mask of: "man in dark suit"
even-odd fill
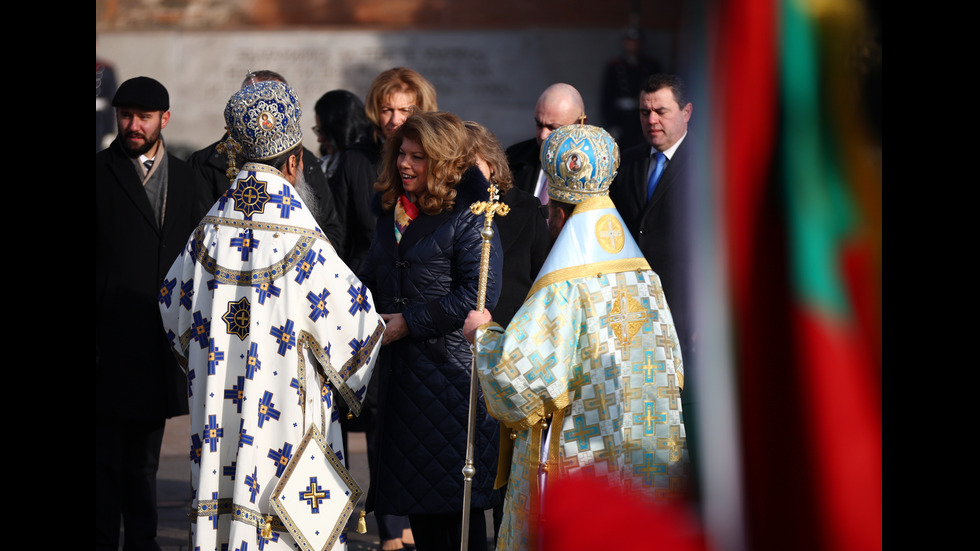
[[[667,297],[683,355],[685,379],[691,381],[697,365],[697,346],[691,300],[691,285],[690,252],[692,246],[687,213],[690,202],[690,184],[687,180],[691,146],[685,140],[693,107],[687,98],[682,81],[674,75],[656,74],[647,79],[639,93],[639,119],[645,142],[624,150],[619,172],[610,188],[610,196],[651,267],[660,277],[664,292]],[[683,390],[689,449],[695,471],[698,464],[696,434],[696,384],[688,383]]]
[[[513,175],[515,187],[538,197],[543,205],[548,203],[547,181],[540,164],[540,146],[551,132],[560,127],[577,122],[583,125],[586,121],[584,103],[579,92],[569,84],[555,83],[548,87],[541,95],[536,103],[534,117],[536,129],[535,137],[510,146],[506,151],[509,166]]]
[[[166,418],[188,413],[187,382],[170,351],[156,302],[161,282],[206,210],[203,181],[188,165],[168,154],[160,133],[170,120],[168,91],[157,80],[139,76],[122,83],[112,100],[119,134],[108,148],[96,154],[96,416],[96,479],[97,549],[118,550],[120,515],[124,521],[125,549],[161,549],[155,540],[157,527],[156,474]]]
[[[694,358],[694,334],[689,319],[688,285],[690,278],[687,250],[690,245],[685,220],[688,187],[685,181],[689,150],[683,143],[694,106],[686,99],[680,79],[672,75],[656,74],[647,79],[639,95],[639,115],[645,142],[624,151],[619,172],[610,189],[610,195],[652,268],[661,278],[665,293],[670,297],[670,306],[679,335],[686,365]]]
[[[318,205],[311,205],[315,220],[333,245],[339,250],[344,241],[345,229],[336,208],[336,202],[315,154],[303,147],[304,180],[315,198]],[[208,208],[226,191],[230,188],[231,182],[228,173],[230,165],[226,148],[228,136],[227,131],[222,138],[203,149],[193,153],[188,159],[188,163],[200,173],[212,198]],[[264,81],[277,81],[289,85],[281,74],[270,70],[251,71],[245,78],[241,87]],[[235,167],[231,169],[232,177],[241,169],[242,154],[232,152],[232,156],[235,160]]]

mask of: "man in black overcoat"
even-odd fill
[[[186,380],[169,349],[156,299],[162,280],[207,209],[203,181],[188,165],[168,153],[160,133],[170,120],[168,91],[158,80],[139,76],[121,84],[112,100],[119,133],[110,146],[96,155],[96,516],[97,549],[119,549],[120,516],[124,522],[125,550],[161,549],[155,540],[157,527],[156,474],[166,418],[188,413]]]

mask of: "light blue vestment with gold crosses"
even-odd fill
[[[360,492],[343,465],[345,458],[338,413],[341,400],[357,414],[378,353],[384,325],[373,306],[370,293],[339,258],[294,189],[277,170],[262,164],[246,164],[229,190],[211,208],[166,276],[160,294],[160,308],[172,347],[188,374],[191,417],[190,453],[193,496],[191,515],[191,549],[296,549],[296,529],[303,521],[272,510],[272,496],[288,486],[286,477],[305,468],[297,462],[313,458],[312,446],[320,445],[329,464],[314,465],[308,492],[281,492],[283,502],[291,498],[313,519],[309,534],[317,531],[329,549],[346,549],[346,522]]]
[[[659,500],[679,495],[686,474],[687,454],[680,393],[684,380],[681,353],[670,313],[657,275],[650,269],[608,196],[598,196],[578,204],[559,236],[525,302],[505,330],[491,322],[477,330],[478,374],[491,414],[514,432],[513,448],[508,474],[503,439],[498,486],[510,475],[497,549],[537,549],[536,528],[540,513],[539,473],[547,473],[548,484],[563,475],[580,474],[595,476],[617,487]],[[542,450],[544,426],[551,425],[548,448]]]

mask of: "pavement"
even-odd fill
[[[189,551],[189,523],[188,514],[191,494],[188,452],[190,439],[189,433],[190,415],[167,420],[157,480],[159,520],[157,541],[164,551]],[[380,540],[376,522],[372,513],[366,516],[367,534],[358,534],[355,530],[360,506],[348,521],[348,551],[374,551],[380,549]],[[368,485],[367,449],[364,433],[349,433],[347,454],[350,459],[350,472],[366,493]],[[492,549],[492,519],[488,510],[487,515],[488,537],[488,549]]]

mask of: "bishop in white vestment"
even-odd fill
[[[245,87],[230,98],[225,114],[231,136],[242,147],[249,161],[200,224],[166,277],[160,293],[160,307],[171,344],[188,377],[191,418],[190,458],[192,475],[191,548],[204,550],[345,549],[345,525],[362,491],[347,471],[339,421],[340,402],[357,415],[376,359],[384,325],[374,309],[370,293],[339,258],[297,191],[302,184],[300,109],[294,93],[284,83],[268,81]]]

